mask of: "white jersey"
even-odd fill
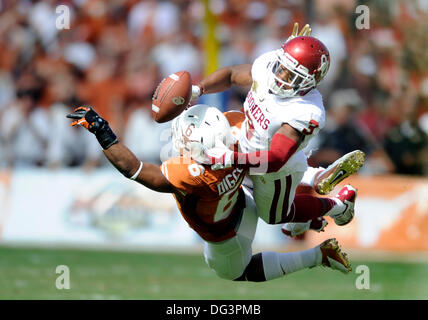
[[[318,90],[314,89],[302,97],[282,98],[270,92],[268,85],[268,78],[275,56],[275,50],[262,55],[255,60],[252,67],[252,72],[253,84],[251,89],[248,94],[244,103],[244,111],[246,118],[241,128],[241,137],[239,142],[242,152],[248,153],[260,150],[268,150],[273,136],[285,122],[306,136],[295,153],[279,171],[285,170],[290,172],[297,171],[305,171],[307,167],[306,157],[303,151],[312,137],[316,135],[325,124],[325,112],[321,95]]]
[[[243,183],[252,189],[259,217],[269,224],[283,223],[294,208],[290,205],[294,202],[295,191],[303,176],[304,171],[308,168],[306,155],[303,150],[325,124],[325,112],[321,95],[318,90],[314,89],[302,97],[281,98],[270,92],[268,85],[268,78],[272,68],[272,64],[275,59],[275,52],[271,51],[262,55],[254,61],[252,68],[253,85],[246,98],[244,105],[245,120],[242,125],[239,143],[242,152],[247,153],[262,150],[269,150],[272,138],[285,122],[306,136],[295,153],[278,172],[266,173],[257,173],[250,169],[250,182],[247,178]]]

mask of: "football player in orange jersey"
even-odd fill
[[[234,144],[234,140],[228,119],[216,108],[197,104],[183,113],[172,122],[174,148],[180,152],[180,156],[168,160],[159,167],[155,164],[139,161],[131,151],[119,141],[107,122],[98,115],[91,107],[77,107],[72,114],[66,116],[74,120],[72,125],[81,125],[94,134],[102,147],[106,157],[125,177],[134,180],[155,191],[173,193],[183,217],[204,241],[204,255],[207,263],[219,277],[232,280],[263,281],[270,280],[306,268],[325,266],[347,273],[351,271],[350,264],[345,253],[341,252],[339,245],[335,239],[328,239],[316,247],[303,251],[288,253],[264,252],[252,255],[252,246],[258,219],[254,201],[247,189],[240,186],[248,168],[237,166],[213,171],[210,165],[204,164],[206,150],[215,151]],[[227,114],[234,126],[234,114]]]

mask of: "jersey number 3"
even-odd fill
[[[313,133],[314,129],[319,127],[319,123],[318,122],[314,120],[310,120],[309,124],[309,128],[303,128],[305,129],[301,132],[305,135],[311,135]]]

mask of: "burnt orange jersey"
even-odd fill
[[[238,224],[243,209],[245,205],[243,192],[241,186],[242,181],[246,173],[244,169],[231,167],[226,169],[213,171],[209,166],[199,164],[190,158],[182,157],[176,157],[164,162],[161,167],[162,172],[172,185],[178,190],[174,196],[177,202],[180,212],[189,225],[205,240],[214,242],[223,241],[235,235],[235,229]]]
[[[236,227],[238,226],[245,203],[244,195],[241,186],[242,181],[246,173],[245,169],[238,167],[233,167],[216,171],[211,170],[210,166],[200,164],[189,158],[181,156],[181,157],[172,158],[162,164],[161,169],[164,175],[177,190],[175,197],[180,211],[183,217],[192,228],[205,240],[213,242],[217,242],[225,240],[234,236]],[[225,114],[233,128],[240,124],[244,118],[244,115],[238,112],[234,112]]]

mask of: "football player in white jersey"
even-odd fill
[[[243,106],[245,117],[239,140],[240,152],[225,150],[220,155],[207,153],[209,160],[219,168],[227,167],[236,162],[250,168],[249,179],[243,183],[252,188],[259,215],[264,221],[270,224],[286,223],[292,221],[295,215],[308,215],[308,223],[285,225],[283,228],[292,235],[298,234],[310,228],[322,230],[325,224],[322,220],[313,221],[308,210],[315,215],[327,215],[333,217],[337,225],[344,225],[353,220],[356,189],[349,185],[342,188],[333,201],[306,195],[296,195],[296,187],[303,181],[308,184],[313,184],[318,175],[318,182],[313,186],[323,193],[327,193],[339,182],[360,168],[364,160],[364,154],[360,151],[346,155],[325,170],[323,168],[308,170],[307,158],[303,150],[325,124],[325,112],[321,95],[316,87],[328,72],[330,61],[329,51],[321,41],[308,35],[311,29],[306,25],[298,37],[296,31],[279,49],[262,54],[253,63],[223,68],[214,72],[192,88],[194,98],[206,94],[224,91],[232,86],[251,86]],[[324,177],[321,182],[320,176]]]

